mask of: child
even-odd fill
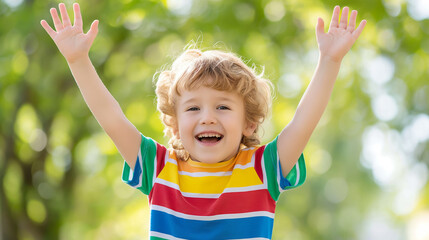
[[[366,23],[365,19],[355,28],[357,12],[352,10],[349,24],[347,20],[349,9],[345,6],[340,17],[340,7],[335,7],[328,33],[324,33],[324,22],[320,17],[315,30],[320,52],[319,62],[312,80],[301,100],[294,118],[274,140],[266,145],[260,146],[257,130],[264,119],[270,106],[270,85],[268,81],[257,75],[234,54],[217,51],[186,50],[173,64],[170,70],[162,72],[159,76],[156,90],[158,106],[172,149],[168,149],[143,135],[128,121],[118,104],[102,83],[87,55],[98,30],[98,20],[93,22],[87,34],[83,33],[79,4],[74,4],[74,26],[72,26],[64,4],[60,4],[61,22],[55,8],[50,9],[56,30],[55,32],[44,19],[41,23],[66,59],[82,94],[93,115],[112,140],[125,160],[122,179],[148,196],[151,209],[150,239],[271,239],[275,206],[281,192],[301,185],[305,181],[306,173],[302,152],[326,107],[343,58],[359,36]]]

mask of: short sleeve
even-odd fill
[[[141,142],[139,150],[137,157],[136,164],[133,171],[128,164],[124,161],[122,176],[122,181],[148,195],[151,190],[155,179],[157,175],[160,171],[163,166],[163,163],[166,150],[162,145],[160,145],[150,138],[145,137],[141,133]]]
[[[280,194],[282,192],[289,189],[295,188],[303,184],[306,178],[306,168],[303,154],[301,154],[295,165],[285,178],[283,177],[282,170],[277,148],[277,138],[266,145],[263,153],[262,164],[264,168],[265,176],[265,180],[269,191],[273,199],[277,201]]]

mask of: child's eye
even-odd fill
[[[222,110],[230,110],[230,108],[226,106],[222,105],[218,107],[217,108],[217,109]]]
[[[186,110],[187,111],[197,111],[200,109],[197,107],[191,107]]]

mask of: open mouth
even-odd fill
[[[223,135],[214,133],[205,133],[201,134],[198,134],[195,138],[199,141],[205,143],[215,143],[219,141],[223,138]]]

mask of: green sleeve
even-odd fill
[[[154,179],[154,175],[156,164],[155,165],[156,159],[157,145],[155,141],[149,138],[147,138],[141,134],[142,139],[137,157],[137,160],[134,169],[132,170],[125,160],[124,163],[122,177],[122,181],[135,188],[136,188],[148,196],[153,186]]]
[[[280,194],[283,191],[297,187],[303,184],[306,178],[306,170],[304,158],[302,153],[297,162],[290,172],[288,173],[286,177],[283,177],[280,161],[277,148],[277,138],[266,145],[263,155],[263,165],[265,169],[266,181],[267,186],[270,193],[274,200],[277,201]]]

